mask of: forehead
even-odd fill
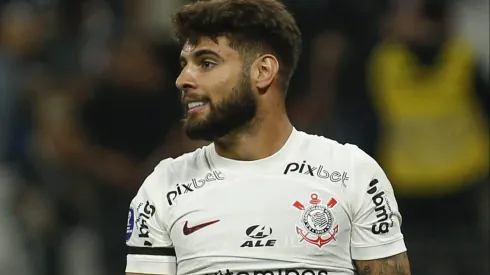
[[[189,42],[185,43],[181,51],[181,57],[186,58],[190,57],[196,53],[203,50],[208,50],[213,52],[225,59],[236,58],[240,57],[237,51],[230,47],[230,42],[228,38],[221,36],[214,40],[210,38],[206,37],[200,38],[197,43],[194,44]]]

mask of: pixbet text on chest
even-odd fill
[[[332,182],[342,182],[343,185],[349,178],[347,172],[331,171],[324,170],[324,166],[320,165],[317,167],[306,163],[304,160],[302,164],[296,163],[289,163],[286,167],[283,173],[285,175],[292,172],[296,172],[300,174],[307,175],[314,177],[318,177],[324,179],[330,180]]]

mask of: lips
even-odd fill
[[[201,111],[202,111],[209,106],[209,100],[207,97],[203,96],[199,96],[196,94],[187,94],[182,99],[183,104],[187,114],[195,114]]]
[[[186,108],[187,106],[187,115],[196,114],[206,109],[208,106],[209,105],[207,101],[194,101],[196,102],[191,102],[187,103]]]

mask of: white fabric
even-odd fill
[[[161,162],[145,182],[131,205],[134,212],[134,224],[128,246],[135,247],[144,247],[146,243],[152,247],[174,247],[176,252],[175,263],[161,263],[156,274],[218,274],[225,275],[267,274],[281,275],[285,274],[354,275],[353,259],[366,260],[387,257],[406,251],[400,227],[401,219],[391,185],[381,168],[372,158],[353,145],[342,145],[334,141],[294,130],[286,144],[275,154],[267,158],[249,162],[226,159],[217,155],[212,144],[175,159],[168,159]],[[143,255],[128,262],[132,272],[145,272],[156,260],[155,256]],[[186,235],[183,228],[191,228],[204,223],[210,223]],[[141,220],[137,216],[146,211],[150,217],[144,217],[145,228],[141,230]],[[165,273],[159,270],[177,268],[174,273]]]
[[[126,273],[145,274],[162,274],[169,275],[176,274],[176,262],[175,257],[163,256],[154,256],[132,255],[128,255],[127,260]]]

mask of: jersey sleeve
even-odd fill
[[[392,186],[384,172],[377,162],[362,151],[362,164],[356,168],[361,172],[358,185],[356,183],[356,190],[354,202],[354,211],[352,220],[351,243],[351,252],[353,260],[370,260],[383,258],[395,255],[406,251],[406,248],[401,230],[401,215],[399,211]]]
[[[138,274],[147,274],[176,275],[176,253],[168,232],[164,226],[163,220],[166,215],[166,210],[158,194],[162,193],[158,188],[162,180],[161,172],[156,169],[145,181],[135,197],[130,204],[126,234],[126,243],[128,250],[126,272]]]

